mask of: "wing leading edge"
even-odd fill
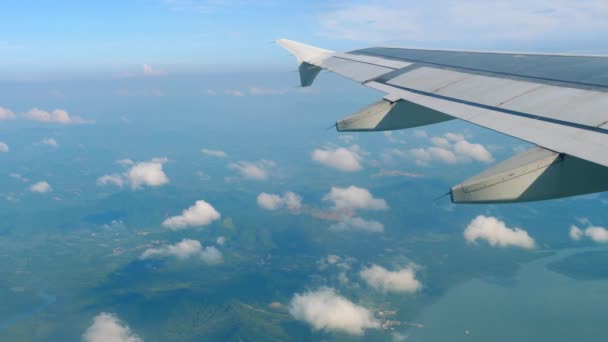
[[[459,203],[497,203],[530,201],[564,197],[608,190],[608,61],[608,57],[509,53],[492,53],[381,48],[373,48],[344,53],[337,53],[281,38],[277,43],[296,55],[300,64],[301,86],[311,85],[320,70],[328,70],[387,94],[382,100],[338,122],[336,126],[339,131],[381,131],[421,126],[457,118],[540,146],[512,158],[452,188],[452,201]]]

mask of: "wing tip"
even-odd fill
[[[299,62],[308,62],[319,57],[329,54],[334,53],[334,51],[324,49],[285,38],[275,39],[275,43],[284,48],[293,54],[297,57]]]

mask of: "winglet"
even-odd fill
[[[286,39],[280,39],[275,42],[297,57],[299,65],[299,70],[301,85],[303,87],[310,86],[321,70],[319,63],[324,57],[334,53],[333,51],[327,50],[290,40]]]

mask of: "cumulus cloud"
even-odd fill
[[[144,251],[140,257],[142,259],[171,256],[181,260],[184,260],[189,258],[200,253],[202,249],[202,247],[199,241],[189,239],[185,239],[173,245],[168,245],[157,248],[151,248]]]
[[[203,249],[200,254],[201,260],[210,265],[218,264],[222,262],[223,258],[222,254],[216,247],[212,246],[208,246]]]
[[[151,161],[135,163],[129,159],[118,160],[117,163],[124,166],[133,165],[127,171],[121,174],[114,173],[114,174],[103,175],[97,179],[97,184],[100,186],[111,185],[121,187],[128,184],[134,190],[140,189],[146,186],[151,187],[158,187],[169,183],[169,179],[163,169],[163,164],[167,162],[167,158],[153,158]]]
[[[464,232],[465,239],[470,243],[475,243],[479,240],[486,240],[491,246],[504,247],[508,247],[512,246],[529,249],[534,248],[535,244],[534,240],[526,231],[516,227],[512,228],[507,227],[505,223],[494,217],[490,217],[481,215],[471,221]]]
[[[409,150],[416,160],[416,164],[421,165],[428,165],[432,161],[438,160],[444,163],[450,164],[454,164],[458,161],[456,155],[451,151],[447,149],[440,147],[432,146],[434,147],[422,148],[416,148]]]
[[[315,149],[312,153],[312,159],[321,164],[345,172],[354,172],[363,169],[361,164],[362,160],[361,150],[358,145],[353,145],[348,148],[341,147],[333,148]]]
[[[216,239],[216,243],[221,246],[223,246],[225,244],[226,240],[227,239],[223,236],[221,236]]]
[[[594,241],[600,243],[608,243],[608,231],[607,229],[602,227],[593,226],[585,229],[585,235],[590,238]]]
[[[289,312],[295,319],[306,322],[315,330],[338,331],[353,335],[362,335],[365,329],[376,329],[380,327],[380,323],[374,316],[371,310],[356,304],[341,296],[332,288],[323,287],[317,290],[294,295],[289,306]]]
[[[323,201],[332,202],[334,210],[342,211],[361,210],[387,210],[389,207],[384,199],[376,198],[366,189],[354,186],[350,186],[346,188],[332,187],[329,193],[323,197]]]
[[[360,271],[360,276],[367,284],[375,289],[385,292],[398,292],[413,293],[418,291],[422,286],[421,282],[416,277],[416,269],[415,265],[411,264],[406,267],[396,271],[390,271],[380,266],[374,264],[372,266],[365,268]]]
[[[211,205],[207,202],[203,200],[197,200],[194,205],[182,211],[181,215],[171,217],[165,220],[162,224],[163,226],[172,230],[177,230],[187,228],[189,227],[204,226],[208,225],[214,221],[220,219],[221,217],[220,213]]]
[[[42,142],[39,143],[53,147],[57,147],[59,146],[56,140],[52,138],[46,138],[40,141]]]
[[[97,185],[101,186],[112,185],[119,187],[122,187],[125,183],[125,179],[122,175],[118,174],[107,174],[109,175],[104,175],[98,178],[97,181]]]
[[[276,210],[280,208],[283,204],[283,200],[281,196],[275,194],[261,193],[260,193],[257,198],[257,204],[262,208],[268,210]]]
[[[330,230],[337,232],[346,231],[360,231],[374,233],[380,233],[384,231],[384,225],[381,223],[374,220],[366,220],[362,218],[358,217],[345,217],[343,220],[330,226]]]
[[[194,257],[199,257],[204,262],[208,264],[219,264],[222,260],[222,254],[216,247],[210,246],[203,248],[199,241],[190,239],[183,239],[182,241],[172,245],[168,245],[157,248],[151,248],[146,250],[141,254],[140,259],[160,258],[169,257],[173,257],[179,260],[185,260]]]
[[[29,120],[43,122],[63,124],[82,124],[87,122],[81,118],[77,116],[72,116],[66,111],[62,109],[57,109],[50,112],[38,108],[34,108],[24,114],[24,117]]]
[[[16,116],[13,111],[3,107],[0,107],[0,121],[5,120],[12,120],[16,118]]]
[[[31,185],[29,189],[30,189],[31,192],[41,193],[45,193],[52,192],[52,188],[48,182],[44,181],[40,181]]]
[[[590,226],[584,229],[584,230],[574,225],[572,225],[570,229],[570,237],[574,240],[580,240],[584,236],[590,239],[595,242],[600,243],[608,243],[608,229],[603,227],[590,225]]]
[[[569,232],[569,235],[572,240],[580,240],[583,236],[584,232],[581,229],[574,225],[572,225]]]
[[[164,160],[153,160],[149,162],[142,162],[135,164],[132,168],[127,171],[126,176],[129,181],[132,188],[134,189],[138,189],[144,186],[157,187],[167,184],[169,180],[163,170],[163,166]]]
[[[143,339],[131,331],[129,327],[118,319],[114,314],[102,312],[94,318],[91,326],[87,329],[83,335],[83,341],[88,342],[143,342]]]
[[[257,198],[257,204],[262,208],[268,210],[276,210],[285,207],[290,211],[296,213],[300,211],[302,207],[302,198],[297,194],[293,192],[285,192],[282,196],[274,194],[260,193]]]
[[[5,153],[9,152],[9,146],[4,142],[0,142],[0,153]]]
[[[473,160],[478,161],[485,163],[490,163],[494,161],[494,159],[490,152],[481,144],[474,144],[469,142],[465,140],[462,140],[455,143],[454,150],[458,155],[465,156]]]
[[[208,156],[216,157],[221,158],[225,158],[229,156],[223,151],[219,150],[216,150],[204,148],[200,151],[204,154]]]
[[[448,164],[465,163],[473,161],[486,163],[490,163],[494,161],[492,154],[481,144],[475,144],[465,140],[465,137],[461,134],[449,132],[440,137],[431,137],[430,141],[434,146],[423,148],[416,148],[410,149],[410,154],[414,157],[417,164],[423,166],[429,165],[432,162],[437,161]]]
[[[229,164],[228,168],[237,172],[244,178],[248,179],[259,180],[265,180],[269,178],[270,169],[276,166],[276,164],[274,161],[264,160],[260,160],[256,162],[241,161]]]

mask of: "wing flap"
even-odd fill
[[[535,147],[498,164],[452,188],[450,193],[453,203],[502,203],[534,201],[579,195],[608,190],[608,168],[575,157],[559,154],[539,147]]]

